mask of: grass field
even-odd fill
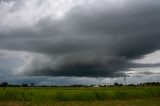
[[[38,88],[33,88],[25,87],[27,88],[18,87],[16,88],[12,87],[11,87],[4,88],[0,88],[0,106],[19,106],[23,105],[30,106],[37,106],[35,105],[44,106],[73,106],[109,106],[156,106],[160,106],[160,87],[119,87],[99,88],[49,88],[44,88],[36,87]]]

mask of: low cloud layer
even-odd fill
[[[126,71],[130,71],[133,68],[160,67],[160,63],[150,64],[135,63],[131,60],[143,58],[144,55],[148,54],[160,49],[160,13],[159,15],[160,7],[160,2],[156,0],[140,0],[142,1],[134,0],[106,0],[98,1],[94,0],[93,2],[84,0],[75,2],[68,0],[69,1],[57,2],[58,10],[51,4],[56,2],[43,1],[33,0],[28,1],[15,0],[17,1],[9,0],[6,1],[2,0],[0,2],[0,15],[1,22],[0,27],[0,49],[3,49],[13,51],[24,51],[30,53],[32,58],[28,64],[24,64],[20,71],[14,71],[24,75],[39,76],[67,76],[90,77],[117,77],[124,76]],[[62,4],[69,3],[67,8]],[[27,13],[27,6],[30,6]],[[15,8],[17,4],[20,8]],[[10,10],[14,8],[14,12]],[[66,12],[62,9],[68,10]]]

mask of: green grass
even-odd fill
[[[19,104],[23,103],[31,105],[32,104],[39,105],[38,103],[42,104],[44,103],[48,103],[48,106],[55,104],[58,104],[54,106],[58,106],[63,105],[60,103],[64,103],[64,106],[70,106],[66,104],[72,104],[76,103],[76,105],[72,105],[74,106],[78,106],[80,105],[77,105],[82,103],[84,106],[86,103],[90,103],[86,106],[89,106],[89,104],[95,103],[99,106],[98,104],[102,104],[102,106],[108,103],[108,104],[113,105],[117,103],[119,101],[121,101],[122,105],[124,106],[129,103],[135,104],[134,106],[138,106],[134,103],[141,104],[145,104],[143,105],[148,106],[147,103],[152,103],[152,105],[150,106],[158,106],[160,103],[160,87],[122,87],[98,88],[48,88],[24,88],[16,87],[18,88],[11,87],[5,88],[7,89],[0,88],[0,105],[1,106],[1,104],[6,104],[15,103]],[[133,101],[137,101],[138,102],[133,102]],[[156,104],[156,105],[153,104],[157,103]]]
[[[0,106],[160,106],[160,101],[159,103],[160,99],[158,98],[156,99],[142,99],[126,100],[117,100],[101,101],[60,101],[62,102],[57,101],[49,102],[26,102],[12,101],[4,102],[0,102]]]

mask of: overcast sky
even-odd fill
[[[152,81],[160,81],[160,13],[160,1],[156,0],[80,0],[0,0],[0,81],[7,81],[13,83],[20,83],[25,82],[27,83],[34,82],[38,84],[57,84],[61,85],[74,84],[95,84],[113,83],[117,81],[123,84],[123,77],[127,77],[127,83],[136,83]]]

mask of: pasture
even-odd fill
[[[109,106],[138,106],[160,106],[160,87],[129,87],[123,86],[125,87],[110,87],[102,88],[104,87],[96,88],[82,88],[56,87],[7,87],[5,88],[1,87],[0,90],[0,106],[22,106],[20,105],[29,106],[37,106],[35,105],[44,106],[72,106],[70,105],[77,106]]]

